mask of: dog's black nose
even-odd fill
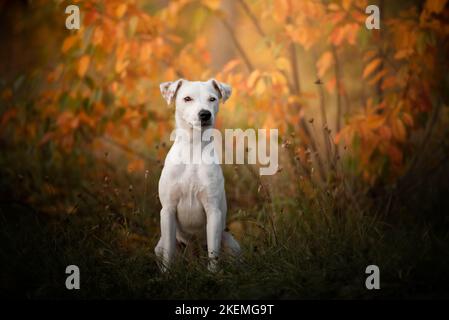
[[[211,112],[206,110],[200,110],[199,114],[198,115],[200,120],[203,121],[208,121],[211,117]]]

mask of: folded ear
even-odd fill
[[[220,82],[214,79],[210,79],[211,82],[214,87],[219,93],[223,103],[231,96],[232,90],[231,86],[227,84]]]
[[[178,91],[182,84],[183,80],[184,79],[179,79],[175,81],[165,82],[160,84],[160,89],[163,97],[167,102],[168,105],[172,104],[171,103],[175,98]]]

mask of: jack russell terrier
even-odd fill
[[[240,252],[240,246],[230,233],[225,231],[227,207],[222,169],[218,163],[207,164],[203,163],[187,163],[182,161],[198,143],[201,148],[212,142],[194,139],[194,135],[214,126],[215,119],[219,108],[219,99],[224,103],[229,97],[232,91],[231,87],[214,79],[204,82],[180,79],[176,81],[161,83],[160,88],[161,92],[169,106],[173,100],[176,106],[175,117],[177,133],[180,129],[184,134],[177,134],[174,142],[167,155],[159,182],[159,196],[162,206],[160,214],[161,236],[155,250],[156,255],[162,260],[160,265],[161,271],[166,271],[175,256],[177,242],[186,245],[196,241],[207,246],[209,260],[208,269],[215,272],[218,268],[217,260],[221,249],[234,256],[238,256]]]

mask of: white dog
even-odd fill
[[[161,83],[160,88],[163,96],[169,105],[174,100],[176,106],[175,117],[177,129],[183,129],[187,134],[181,135],[177,134],[175,141],[167,155],[159,182],[159,196],[162,206],[160,214],[161,222],[161,237],[155,249],[156,255],[162,259],[161,270],[165,271],[172,261],[175,254],[177,242],[187,245],[193,241],[198,241],[202,244],[207,246],[209,261],[208,270],[217,271],[217,259],[221,248],[231,254],[235,256],[240,254],[240,246],[230,233],[225,231],[227,207],[224,186],[224,179],[220,165],[216,163],[210,164],[183,163],[181,159],[196,146],[192,146],[198,143],[202,146],[212,142],[196,141],[193,137],[195,131],[200,133],[208,128],[212,128],[219,108],[219,100],[225,101],[230,97],[232,91],[230,86],[212,79],[205,82],[194,82],[181,79],[173,82]]]

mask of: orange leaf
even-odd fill
[[[80,78],[84,77],[85,74],[88,68],[90,61],[90,57],[87,55],[83,55],[80,59],[78,65],[77,73]]]
[[[377,73],[369,82],[370,85],[374,85],[382,79],[388,72],[386,69],[383,69]]]
[[[220,7],[220,0],[203,0],[202,3],[205,6],[211,10],[214,11],[218,10]]]
[[[346,126],[338,132],[334,138],[334,142],[335,144],[339,144],[342,140],[343,141],[347,144],[351,143],[355,133],[353,127],[349,126]]]
[[[366,61],[367,61],[373,58],[377,55],[377,51],[375,50],[369,50],[365,52],[363,59]]]
[[[371,115],[366,118],[365,125],[366,127],[371,129],[373,130],[378,128],[382,126],[385,120],[385,118],[381,116],[377,115]]]
[[[447,0],[427,0],[426,4],[425,5],[425,9],[426,9],[431,13],[440,13],[444,8],[446,4]]]
[[[408,113],[403,113],[402,117],[405,124],[409,126],[410,127],[412,127],[414,125],[414,121],[412,116]]]
[[[121,3],[123,4],[120,4],[117,8],[115,12],[117,18],[121,18],[126,12],[127,8],[127,4],[125,3]]]
[[[367,78],[372,72],[376,70],[379,65],[380,65],[382,61],[380,58],[375,58],[377,59],[372,60],[365,68],[363,72],[363,78]]]
[[[330,51],[327,51],[323,53],[320,58],[317,62],[318,75],[319,77],[323,77],[327,70],[331,67],[333,63],[333,59],[332,55]]]
[[[256,83],[260,76],[260,71],[258,70],[254,70],[250,75],[247,81],[247,86],[250,88],[252,88],[255,84]]]
[[[406,131],[405,127],[403,123],[400,119],[397,119],[393,121],[392,130],[393,135],[398,141],[403,142],[405,141],[406,137]]]
[[[330,3],[328,6],[328,10],[332,11],[336,11],[340,10],[340,9],[339,5],[334,3]]]
[[[232,60],[231,60],[227,63],[226,64],[223,68],[223,73],[226,73],[232,70],[242,62],[238,59],[234,59]]]
[[[336,77],[332,77],[326,84],[326,89],[330,92],[328,93],[333,93],[335,91],[336,85]]]
[[[345,10],[349,10],[351,5],[352,0],[343,0],[342,3],[342,5]]]
[[[12,119],[16,117],[17,113],[17,109],[16,108],[12,108],[2,114],[0,122],[1,126],[2,127]]]
[[[144,169],[145,164],[143,160],[141,159],[135,159],[130,162],[127,167],[128,172],[136,172],[143,171]]]
[[[385,78],[383,82],[382,83],[382,90],[385,90],[394,87],[396,84],[396,77],[394,76],[390,76],[386,78]]]
[[[390,140],[392,135],[391,130],[390,128],[386,126],[383,126],[379,128],[379,132],[381,137],[385,140]]]
[[[64,41],[61,49],[62,53],[66,53],[67,52],[73,47],[77,40],[77,36],[76,35],[72,35],[72,36],[67,37]]]

